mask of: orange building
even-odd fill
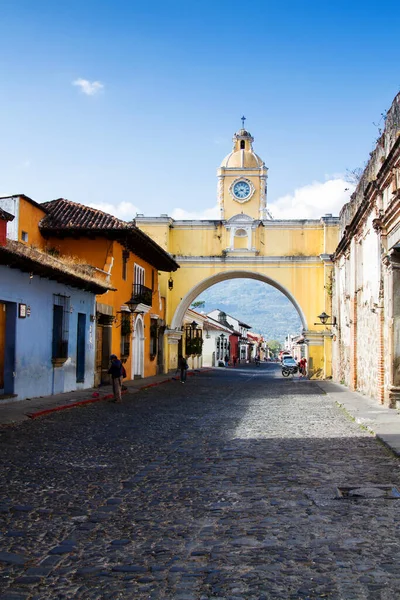
[[[101,211],[62,199],[39,204],[23,194],[0,199],[0,207],[15,216],[15,220],[9,224],[8,237],[40,248],[55,256],[70,257],[72,263],[91,265],[95,272],[102,275],[113,290],[96,297],[96,356],[95,385],[109,380],[107,373],[110,353],[115,353],[124,361],[128,379],[151,376],[164,371],[165,298],[161,296],[158,279],[159,271],[170,272],[176,271],[179,267],[173,258],[147,235],[137,228],[134,223],[128,223]]]

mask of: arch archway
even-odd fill
[[[193,287],[181,300],[177,307],[171,323],[171,329],[180,329],[182,324],[185,313],[195,299],[204,291],[210,287],[220,282],[231,279],[241,278],[254,279],[270,285],[284,294],[288,298],[295,308],[300,318],[304,330],[308,330],[307,322],[303,310],[291,292],[278,282],[263,274],[249,271],[234,270],[236,271],[225,271],[214,275],[203,280]]]
[[[133,342],[132,346],[133,350],[132,371],[132,379],[136,378],[140,378],[144,376],[144,326],[143,319],[141,315],[137,315],[135,320],[135,324],[133,334]]]

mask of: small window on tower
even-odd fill
[[[24,231],[21,232],[21,237],[23,242],[28,242],[28,233]]]
[[[243,150],[245,149],[245,140],[241,140],[240,145],[240,149]]]

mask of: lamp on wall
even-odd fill
[[[336,318],[337,317],[332,317],[332,322],[328,322],[328,321],[330,317],[326,312],[323,312],[317,317],[320,321],[320,323],[314,323],[314,325],[330,325],[335,326],[337,325]]]
[[[168,280],[168,287],[170,291],[173,289],[174,284],[171,274]]]
[[[126,301],[125,304],[128,308],[131,313],[134,313],[136,308],[137,308],[138,304],[137,300],[132,295],[130,299],[131,300]]]

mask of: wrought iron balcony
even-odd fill
[[[131,301],[135,304],[143,304],[150,307],[152,306],[152,289],[148,288],[141,284],[133,284]]]

